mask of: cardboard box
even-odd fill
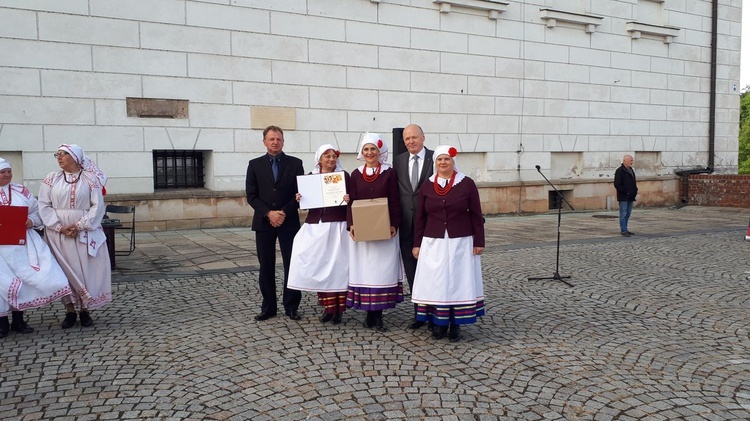
[[[390,239],[390,219],[388,209],[388,199],[384,197],[382,198],[354,200],[351,206],[353,224],[355,231],[355,237],[356,241],[373,241]]]

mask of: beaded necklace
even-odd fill
[[[78,182],[81,177],[82,169],[72,181],[68,181],[66,172],[64,171],[63,170],[64,181],[69,184],[74,184]],[[73,174],[70,175],[73,177]]]
[[[363,178],[366,182],[371,183],[375,181],[379,176],[381,172],[381,168],[382,166],[380,162],[378,162],[377,166],[373,174],[368,176],[367,172],[367,168],[369,168],[365,165],[362,172]]]
[[[445,187],[441,187],[438,182],[438,177],[436,173],[433,184],[434,188],[436,194],[440,196],[445,196],[451,189],[453,185],[457,172],[453,170],[453,174],[446,184]]]

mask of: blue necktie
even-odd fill
[[[277,157],[273,157],[272,160],[272,169],[275,183],[277,180],[278,182],[278,159]]]

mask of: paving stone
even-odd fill
[[[389,331],[381,334],[362,327],[363,311],[348,311],[341,325],[320,324],[315,294],[303,293],[299,323],[280,316],[261,323],[252,320],[260,305],[252,233],[246,229],[171,232],[155,235],[168,253],[157,263],[141,254],[119,257],[113,288],[114,302],[96,312],[93,329],[58,329],[63,314],[59,304],[26,312],[36,333],[0,339],[0,411],[5,419],[310,419],[323,420],[346,419],[595,419],[750,419],[750,362],[745,351],[750,348],[749,242],[744,241],[748,213],[708,209],[635,209],[632,224],[639,234],[627,239],[618,235],[616,223],[584,213],[564,214],[559,272],[571,276],[572,288],[556,281],[528,281],[527,277],[552,273],[557,251],[548,234],[556,230],[556,214],[530,217],[489,217],[486,224],[488,245],[482,258],[487,313],[477,324],[464,327],[462,342],[434,341],[426,330],[407,330],[413,310],[407,302],[384,314]],[[227,256],[250,264],[234,264],[216,272],[201,270],[200,264],[221,262]]]

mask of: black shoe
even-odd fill
[[[342,313],[338,312],[333,315],[332,322],[334,324],[338,324],[342,322]]]
[[[76,322],[77,316],[76,312],[67,312],[64,320],[61,325],[62,329],[67,329],[72,327],[75,326]]]
[[[424,321],[413,321],[409,326],[410,329],[418,329],[425,325],[427,323]]]
[[[302,318],[295,309],[291,311],[287,311],[285,314],[292,320],[297,321],[302,319]]]
[[[366,311],[366,318],[364,323],[363,324],[364,327],[369,328],[373,328],[375,325],[374,316],[374,312],[370,311]]]
[[[435,339],[441,339],[445,337],[448,331],[448,326],[436,326],[434,327],[432,337]]]
[[[22,334],[27,334],[31,333],[35,330],[29,326],[25,321],[22,311],[12,311],[12,321],[10,326],[10,330]]]
[[[10,329],[9,321],[7,316],[2,316],[4,317],[0,317],[0,338],[3,338],[8,336]]]
[[[388,330],[387,329],[384,325],[382,316],[382,312],[380,312],[375,315],[374,320],[374,326],[376,330],[380,332],[384,332]]]
[[[451,324],[448,336],[450,342],[456,342],[460,340],[460,326],[456,324]]]
[[[627,233],[631,236],[635,235],[632,231],[631,233],[628,229]]]
[[[253,318],[257,321],[264,321],[276,316],[276,313],[264,312],[262,312],[257,315]]]
[[[89,312],[87,310],[83,310],[79,312],[80,323],[82,327],[90,327],[94,324]]]
[[[632,235],[627,231],[623,231],[625,232],[621,232],[621,235],[625,237],[629,237]]]
[[[319,319],[321,323],[325,323],[332,320],[334,316],[334,314],[330,313],[324,313]]]

